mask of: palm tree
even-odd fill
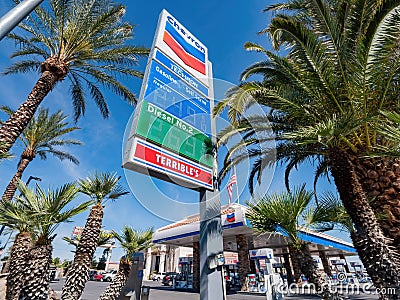
[[[41,75],[32,90],[27,99],[0,129],[0,141],[8,145],[1,147],[0,152],[7,152],[25,128],[34,115],[36,110],[47,94],[66,78],[70,84],[70,88],[76,120],[85,113],[86,103],[86,98],[91,97],[99,108],[103,117],[109,117],[109,111],[106,100],[101,88],[107,88],[132,104],[136,104],[136,97],[118,78],[143,77],[141,73],[132,68],[137,65],[138,57],[148,55],[148,49],[127,44],[128,40],[132,39],[134,26],[123,20],[126,10],[125,6],[117,4],[110,0],[50,0],[48,6],[44,5],[38,8],[19,25],[20,31],[7,35],[19,45],[20,49],[13,53],[11,57],[20,57],[25,59],[16,62],[6,70],[4,74],[21,73],[40,70]]]
[[[2,198],[6,201],[11,200],[13,197],[17,188],[17,183],[22,177],[23,173],[31,161],[38,156],[42,159],[47,159],[47,154],[51,154],[61,160],[67,159],[76,164],[79,164],[78,159],[69,153],[58,148],[59,146],[72,145],[81,145],[82,143],[78,140],[68,139],[64,139],[63,136],[80,128],[77,127],[68,127],[66,120],[68,116],[64,115],[62,111],[49,115],[48,109],[40,108],[36,116],[32,118],[28,125],[23,132],[20,138],[25,148],[20,158],[18,165],[17,171],[4,191]],[[12,115],[13,112],[8,108],[2,107],[1,109]]]
[[[97,247],[101,247],[108,244],[109,246],[110,241],[113,237],[113,234],[110,232],[106,232],[102,230],[101,229],[99,239],[97,243]],[[75,250],[70,251],[74,253],[76,252],[76,248],[79,243],[80,237],[79,235],[76,239],[72,239],[68,237],[63,237],[62,239],[68,243],[70,245],[74,246]],[[99,262],[95,264],[96,269],[100,270],[104,270],[105,266],[105,263],[103,259],[106,252],[108,255],[108,251],[110,251],[110,248],[105,248],[103,252],[103,254],[102,258],[100,258]],[[92,259],[93,263],[94,262],[96,260]],[[93,264],[92,262],[92,266],[93,268]]]
[[[13,299],[48,299],[49,285],[49,269],[52,258],[52,242],[56,235],[55,232],[60,223],[69,221],[74,216],[86,210],[93,201],[88,201],[76,206],[70,207],[72,200],[74,200],[79,190],[75,184],[66,184],[59,188],[53,191],[45,191],[38,186],[35,190],[29,189],[25,184],[21,183],[18,186],[21,196],[15,197],[15,201],[8,201],[3,203],[0,209],[1,215],[1,223],[13,227],[17,224],[21,224],[20,220],[26,219],[29,226],[30,233],[33,237],[33,244],[23,250],[17,245],[25,262],[21,262],[20,258],[13,263],[21,273],[9,283],[11,284],[16,281],[16,285],[10,287],[13,294]]]
[[[100,247],[109,243],[110,239],[113,237],[113,234],[109,232],[106,232],[102,230],[101,229],[100,234],[97,244],[97,247]],[[68,237],[63,237],[62,239],[68,243],[68,244],[74,246],[75,248],[79,244],[80,238],[80,237],[76,239],[72,239]]]
[[[266,130],[273,130],[277,144],[276,157],[282,163],[286,163],[287,178],[293,168],[308,160],[315,162],[317,178],[329,172],[332,176],[344,205],[355,226],[354,245],[376,287],[400,287],[398,251],[391,248],[390,238],[395,238],[396,250],[400,249],[400,232],[395,224],[400,224],[400,215],[397,209],[397,201],[392,200],[396,193],[396,179],[400,174],[397,162],[399,139],[399,123],[391,112],[399,113],[398,102],[398,45],[400,17],[397,11],[400,1],[309,1],[303,0],[274,5],[267,9],[279,12],[273,17],[268,28],[263,31],[271,36],[273,46],[278,50],[282,45],[288,48],[287,54],[281,56],[253,43],[246,43],[245,48],[266,54],[267,60],[252,65],[242,73],[243,82],[239,88],[229,91],[226,99],[215,108],[217,114],[229,105],[232,125],[221,133],[221,143],[240,131],[244,137],[243,141],[232,147],[226,161],[226,170],[249,155],[255,159],[250,179],[260,178],[262,171],[270,164],[273,150],[263,145],[272,139]],[[241,116],[253,102],[269,108],[267,119],[256,114],[245,119]],[[262,75],[262,81],[247,81],[254,74]],[[373,207],[376,213],[384,212],[378,222]],[[250,149],[246,156],[241,150]],[[396,296],[380,295],[389,299]],[[256,131],[261,131],[260,135],[256,136]]]
[[[12,202],[9,201],[0,203],[0,224],[6,226],[12,230],[18,232],[14,240],[14,242],[11,248],[8,260],[9,268],[6,284],[6,300],[18,300],[20,291],[25,278],[24,269],[28,252],[32,245],[32,234],[34,230],[33,220],[30,214],[30,209],[26,207],[20,202]],[[26,187],[21,183],[19,188],[23,190]]]
[[[246,215],[249,219],[254,229],[263,234],[278,231],[284,232],[288,239],[288,246],[289,252],[295,272],[294,276],[296,281],[300,278],[301,272],[306,276],[310,283],[315,284],[316,291],[321,292],[321,296],[325,299],[332,299],[339,296],[333,295],[328,285],[324,275],[318,271],[316,264],[311,255],[308,247],[308,243],[302,240],[299,234],[299,230],[306,230],[310,228],[326,231],[335,228],[331,218],[337,212],[337,202],[327,201],[322,201],[318,207],[312,206],[313,198],[313,193],[305,190],[305,185],[297,188],[291,193],[287,192],[283,192],[279,194],[266,195],[261,199],[248,203],[249,209]]]
[[[108,200],[115,200],[129,193],[122,186],[118,184],[120,177],[113,173],[95,173],[83,180],[79,180],[80,188],[81,192],[89,196],[95,203],[91,209],[74,256],[74,260],[69,269],[65,284],[62,290],[62,299],[69,300],[79,299],[89,278],[89,270],[96,247],[99,239],[103,217],[103,207]]]
[[[120,294],[122,289],[125,285],[127,281],[131,267],[131,260],[130,258],[134,253],[146,250],[152,246],[153,229],[151,228],[144,231],[137,231],[132,228],[128,226],[124,226],[122,231],[122,235],[115,232],[113,232],[114,237],[119,241],[121,246],[125,250],[126,255],[121,258],[118,272],[114,278],[112,283],[106,289],[100,297],[99,300],[115,300]]]

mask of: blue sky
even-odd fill
[[[133,107],[112,94],[107,94],[111,112],[110,119],[104,120],[94,105],[89,102],[85,117],[81,118],[77,125],[82,129],[70,135],[84,142],[84,146],[77,146],[67,148],[81,161],[79,166],[50,157],[45,162],[38,158],[33,161],[25,172],[25,181],[30,175],[42,177],[41,185],[53,187],[87,176],[91,171],[114,171],[122,176],[121,184],[133,188],[133,193],[118,200],[107,204],[103,224],[105,229],[120,230],[125,223],[135,228],[160,227],[189,214],[197,211],[198,194],[171,184],[167,184],[129,171],[125,175],[121,165],[122,148],[125,129],[133,112]],[[154,1],[120,1],[127,6],[126,20],[136,25],[134,44],[150,47],[153,39],[159,14],[164,7],[209,48],[209,58],[213,63],[214,77],[227,82],[237,83],[242,70],[263,57],[259,54],[246,52],[243,48],[244,43],[248,41],[257,42],[269,48],[268,38],[256,34],[267,26],[270,15],[261,11],[271,2],[255,0],[241,1],[214,1],[208,0],[191,2],[178,0],[170,1],[152,0]],[[33,73],[0,77],[0,104],[8,105],[15,109],[24,101],[38,78],[38,74]],[[59,227],[58,235],[54,242],[54,255],[63,258],[72,258],[71,248],[60,238],[71,234],[73,226],[83,226],[87,216],[87,212],[73,219],[73,223],[64,224]],[[45,99],[42,106],[54,111],[61,109],[71,116],[71,103],[66,86],[59,84]],[[16,169],[18,158],[0,163],[0,191],[4,190]],[[13,43],[4,39],[0,44],[0,72],[13,62],[9,57],[15,47]],[[280,191],[284,188],[282,168],[269,171],[266,175],[266,182],[272,181],[268,191]],[[313,171],[308,165],[291,176],[293,184],[298,184],[306,180],[312,189]],[[242,176],[238,176],[239,187],[243,192],[241,201],[249,199],[249,194],[245,187],[246,179]],[[12,0],[0,0],[0,14],[2,15],[14,5]],[[138,96],[141,84],[140,79],[132,79],[127,84]],[[333,188],[323,179],[320,184],[320,190]],[[224,189],[221,194],[222,204],[227,202],[227,193]],[[12,149],[17,157],[22,151],[18,145]],[[117,260],[122,252],[118,249],[114,252],[113,260]],[[75,202],[83,201],[86,196],[79,196]],[[138,66],[143,72],[145,60]],[[241,175],[248,172],[237,172]]]

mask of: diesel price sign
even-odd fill
[[[213,164],[211,134],[211,99],[213,95],[211,80],[211,64],[208,60],[208,49],[171,15],[164,9],[160,16],[140,95],[124,157],[123,167],[154,176],[193,189],[205,188],[213,190]]]

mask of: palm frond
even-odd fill
[[[87,201],[71,208],[71,203],[75,198],[79,190],[74,183],[64,185],[54,190],[45,191],[37,185],[35,189],[31,189],[22,182],[19,182],[17,186],[21,195],[15,197],[15,201],[2,202],[0,206],[1,217],[0,218],[0,223],[17,230],[24,230],[36,235],[39,239],[42,238],[48,239],[52,237],[59,224],[63,222],[68,222],[70,218],[86,210],[93,202]]]
[[[69,73],[66,78],[71,82],[70,92],[75,112],[75,120],[84,115],[86,96],[92,98],[98,106],[103,117],[109,117],[109,112],[104,90],[109,90],[132,104],[136,104],[136,96],[129,88],[122,83],[122,79],[142,78],[143,74],[134,68],[138,66],[139,59],[149,54],[149,48],[134,45],[129,41],[132,39],[135,26],[125,21],[126,7],[111,0],[50,0],[48,5],[39,7],[18,25],[20,30],[12,33],[8,37],[16,42],[19,47],[12,55],[12,57],[21,59],[5,70],[5,74],[35,71],[40,71],[41,63],[51,57],[55,57],[63,62],[68,68]],[[85,94],[82,85],[83,81],[89,86],[89,93]]]
[[[152,247],[152,239],[154,231],[153,228],[150,228],[142,231],[133,229],[132,227],[124,225],[121,235],[113,230],[113,235],[119,242],[121,246],[124,250],[128,256],[134,253],[145,250]]]
[[[95,172],[84,179],[79,179],[80,191],[89,196],[95,201],[100,204],[105,203],[109,200],[115,200],[125,195],[130,193],[124,187],[119,184],[120,177],[115,173],[107,173]]]

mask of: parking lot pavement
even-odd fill
[[[200,298],[198,293],[194,293],[174,290],[170,287],[164,287],[160,282],[144,281],[143,284],[151,287],[149,300],[199,300]],[[101,282],[89,281],[86,286],[83,294],[81,300],[97,300],[101,294],[109,284],[108,282]],[[227,295],[227,300],[260,300],[266,297],[263,295],[252,295],[240,293],[233,293]],[[377,295],[371,295],[364,294],[360,295],[351,295],[346,299],[357,300],[369,299],[368,300],[378,299]],[[51,287],[60,295],[65,279],[61,279],[58,281],[51,283]],[[311,300],[318,299],[318,297],[301,295],[299,296],[286,296],[284,298],[292,300]]]
[[[109,284],[110,283],[103,282],[89,281],[86,285],[84,292],[81,298],[81,300],[97,300],[102,293]],[[61,299],[61,291],[65,281],[63,278],[58,281],[52,282],[50,285],[53,289],[58,295],[59,297],[57,298]]]

